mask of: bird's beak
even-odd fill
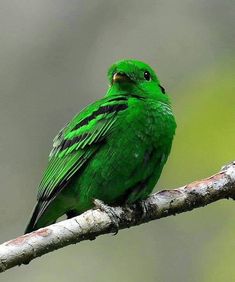
[[[131,82],[131,81],[130,77],[123,72],[118,72],[114,74],[112,79],[112,83],[117,83],[115,82],[120,83]]]

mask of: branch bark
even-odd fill
[[[231,198],[235,200],[235,161],[230,164],[223,167],[221,171],[210,177],[199,181],[194,182],[179,188],[171,190],[163,190],[152,195],[140,203],[129,206],[119,207],[114,207],[112,210],[118,222],[118,229],[123,229],[138,225],[153,220],[184,212],[189,211],[195,208],[201,207],[221,199],[227,199]],[[93,240],[100,235],[115,232],[116,228],[112,219],[104,209],[97,209],[88,211],[79,216],[66,220],[60,222],[14,239],[0,245],[0,273],[17,265],[26,264],[36,258],[60,248],[86,240]]]

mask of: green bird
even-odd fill
[[[176,127],[175,119],[171,109],[169,98],[152,68],[143,62],[134,60],[121,60],[112,65],[108,72],[109,87],[105,97],[89,105],[74,117],[56,136],[53,143],[53,148],[49,156],[49,162],[38,188],[37,202],[25,232],[26,233],[51,224],[64,214],[69,218],[82,213],[94,206],[94,199],[98,199],[110,206],[114,206],[133,203],[146,198],[152,191],[161,174],[163,167],[166,162],[172,146],[172,142]]]

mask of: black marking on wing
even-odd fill
[[[60,145],[60,149],[61,151],[66,149],[66,148],[70,147],[76,143],[85,139],[92,134],[90,133],[84,133],[84,134],[77,136],[72,139],[64,139]]]
[[[127,101],[128,99],[128,97],[124,96],[120,97],[116,97],[109,100],[109,102],[118,101]]]
[[[69,182],[70,180],[71,182],[71,179],[67,180],[68,179],[64,180],[60,183],[59,184],[58,186],[57,184],[57,188],[56,190],[52,190],[52,191],[49,195],[45,193],[44,193],[40,196],[39,203],[40,204],[41,204],[40,210],[41,209],[42,211],[42,207],[47,205],[49,201],[53,199]],[[43,205],[43,202],[45,202],[45,205]]]
[[[118,112],[126,109],[129,106],[126,104],[115,104],[113,105],[101,106],[98,110],[94,111],[91,115],[85,118],[75,126],[72,130],[76,130],[83,126],[88,124],[90,121],[94,119],[99,115],[107,113],[107,114],[115,112]]]

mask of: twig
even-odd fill
[[[140,203],[131,206],[117,207],[113,208],[113,212],[118,221],[119,229],[129,228],[149,221],[192,210],[192,209],[204,206],[221,199],[235,198],[235,161],[223,167],[221,171],[210,177],[173,190],[164,190],[154,194]],[[101,209],[87,211],[81,215],[52,225],[22,236],[4,243],[0,247],[0,273],[17,265],[26,264],[32,260],[45,254],[68,245],[77,243],[84,240],[92,240],[100,235],[114,232],[116,230],[110,215]]]

